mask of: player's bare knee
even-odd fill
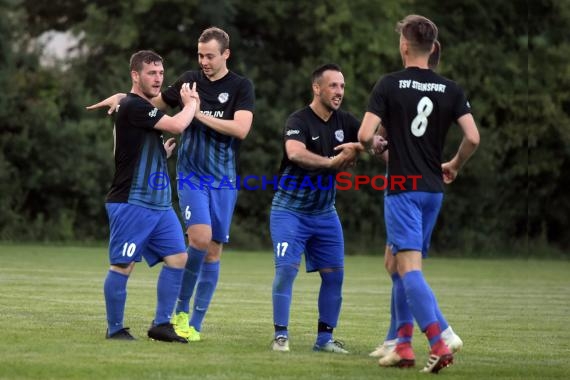
[[[175,268],[184,268],[186,264],[188,256],[186,252],[182,252],[177,254],[167,256],[163,259],[165,264],[170,267]]]
[[[130,262],[132,263],[123,263],[113,264],[110,266],[110,270],[129,276],[132,271],[134,267],[135,262]]]

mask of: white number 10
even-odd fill
[[[429,98],[424,96],[420,100],[417,106],[417,110],[418,114],[413,120],[411,124],[411,131],[414,136],[419,137],[423,136],[426,130],[428,125],[428,121],[427,117],[430,115],[433,110],[433,103]]]

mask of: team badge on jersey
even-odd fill
[[[227,102],[229,98],[229,94],[227,92],[223,92],[218,95],[218,99],[221,104],[222,102],[222,104]]]
[[[335,133],[335,137],[337,141],[342,142],[344,141],[344,131],[342,130],[336,130]]]

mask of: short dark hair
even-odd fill
[[[328,63],[320,66],[313,71],[312,76],[312,83],[314,83],[318,81],[322,76],[324,72],[329,70],[334,71],[341,72],[341,70],[340,66],[334,63]]]
[[[432,47],[438,36],[438,28],[433,22],[425,17],[418,15],[409,15],[396,24],[396,32],[404,36],[404,37],[411,45],[414,50],[423,53],[428,53],[431,51]]]
[[[435,39],[434,44],[434,49],[432,53],[430,55],[428,61],[428,66],[431,70],[435,70],[437,67],[439,63],[441,56],[441,45],[439,41]]]
[[[212,40],[216,40],[220,46],[220,52],[223,53],[227,49],[229,49],[230,42],[230,38],[228,34],[223,30],[217,27],[209,27],[203,31],[198,40],[199,43],[206,43]]]
[[[130,70],[140,72],[143,67],[143,63],[149,64],[151,63],[158,62],[163,63],[163,58],[159,55],[153,51],[149,50],[142,50],[133,54],[130,59]]]

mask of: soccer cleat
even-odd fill
[[[374,351],[369,354],[370,358],[371,357],[381,358],[386,356],[395,350],[397,342],[397,338],[392,340],[387,340],[382,343],[383,344],[378,345]]]
[[[174,327],[176,334],[185,338],[188,338],[190,335],[189,314],[184,312],[180,312],[176,314],[171,318],[171,323]]]
[[[289,341],[287,337],[282,335],[276,337],[273,341],[272,346],[272,351],[288,352],[290,351],[289,346]]]
[[[155,325],[150,328],[147,333],[148,337],[154,340],[169,342],[188,343],[187,339],[177,334],[176,333],[173,325],[167,322],[159,325]]]
[[[120,330],[111,335],[109,335],[108,328],[106,334],[106,339],[119,340],[136,340],[136,338],[130,334],[128,326],[127,328],[123,328]]]
[[[383,367],[390,367],[407,368],[415,366],[415,357],[413,352],[411,348],[407,349],[401,350],[400,351],[395,349],[389,353],[385,356],[379,359],[379,365]]]
[[[461,350],[463,346],[463,342],[459,336],[453,332],[450,327],[448,329],[444,330],[441,334],[441,336],[443,340],[448,347],[452,354],[453,354]]]
[[[200,333],[200,332],[196,330],[193,326],[189,326],[188,333],[187,337],[185,338],[190,342],[197,342],[201,340]]]
[[[448,367],[453,363],[453,354],[445,354],[440,356],[432,354],[429,355],[428,361],[426,365],[420,372],[427,373],[433,373],[437,374],[441,369]]]
[[[337,353],[346,354],[350,353],[348,351],[344,349],[344,343],[341,342],[337,340],[330,340],[325,344],[321,346],[320,346],[316,344],[313,346],[313,351],[318,352],[326,352]]]

